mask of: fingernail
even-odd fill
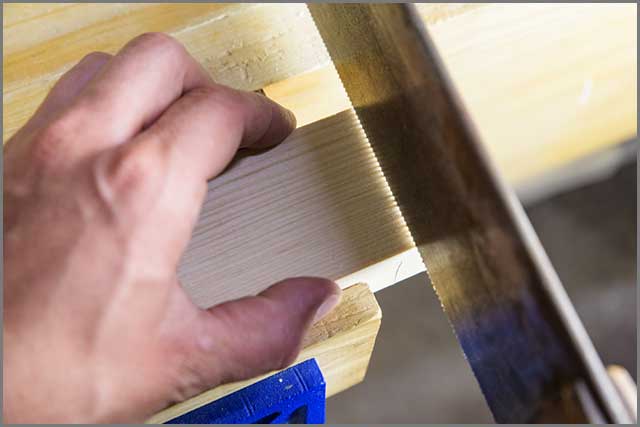
[[[317,309],[314,317],[313,322],[314,323],[320,320],[326,316],[338,303],[340,299],[340,295],[333,294],[326,299]]]

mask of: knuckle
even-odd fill
[[[68,156],[69,144],[69,140],[72,136],[76,127],[75,119],[69,114],[63,114],[42,128],[35,137],[32,144],[31,155],[32,161],[39,166],[45,166],[52,165],[61,161]]]
[[[144,147],[137,147],[132,149],[122,149],[115,157],[112,166],[109,171],[108,176],[109,186],[115,191],[119,193],[137,192],[149,182],[155,170],[155,160],[152,155],[152,150],[145,150]]]
[[[193,104],[209,107],[218,107],[223,108],[225,107],[223,98],[220,94],[217,88],[205,86],[197,87],[188,91],[183,97]],[[225,113],[229,115],[234,113],[235,109],[225,108]]]
[[[101,188],[108,191],[105,198],[111,199],[115,198],[135,201],[150,197],[155,193],[154,187],[162,184],[163,159],[155,141],[139,141],[131,146],[123,147],[117,150],[102,169],[97,177]]]
[[[206,111],[213,113],[218,113],[222,115],[229,126],[240,126],[244,119],[249,108],[247,108],[247,101],[241,92],[235,92],[223,87],[217,86],[202,86],[192,89],[184,95],[190,102],[205,107]]]
[[[218,90],[216,88],[208,86],[200,86],[190,90],[187,95],[191,97],[196,100],[202,100],[207,101],[216,98],[218,94]]]
[[[160,55],[167,55],[173,58],[184,55],[185,50],[181,43],[172,37],[164,33],[158,32],[148,32],[136,37],[132,42],[132,44],[140,47],[145,50],[149,50]]]
[[[110,54],[103,52],[98,51],[94,51],[87,54],[81,59],[80,63],[84,63],[103,62],[110,59],[112,57]]]

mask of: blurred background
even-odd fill
[[[625,367],[637,382],[637,303],[636,280],[637,258],[637,141],[628,141],[613,152],[603,152],[577,163],[543,184],[518,191],[525,204],[526,211],[605,365],[617,364]],[[425,274],[420,274],[375,294],[383,312],[383,319],[365,381],[327,401],[327,421],[331,423],[353,423],[367,421],[381,423],[480,423],[493,421],[473,376]]]

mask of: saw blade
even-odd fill
[[[579,384],[586,384],[606,420],[616,422],[631,421],[570,301],[516,197],[500,178],[480,145],[478,137],[465,114],[434,47],[411,4],[314,4],[309,9],[426,266],[429,277],[492,412],[497,422],[577,421],[576,409],[579,405],[572,390]]]

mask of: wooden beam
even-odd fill
[[[264,153],[256,154],[244,153],[219,177],[211,181],[198,223],[179,267],[178,274],[188,293],[198,305],[208,307],[227,300],[257,293],[272,283],[290,276],[311,275],[340,279],[343,286],[359,282],[365,275],[355,273],[367,268],[371,288],[377,290],[424,269],[419,257],[412,256],[414,245],[358,120],[351,109],[298,129],[283,143]],[[375,264],[384,262],[386,274],[375,274]]]
[[[281,104],[295,113],[298,127],[300,127],[334,115],[351,108],[351,104],[335,68],[332,63],[328,64],[319,68],[267,86],[263,90],[265,95]]]
[[[293,364],[312,358],[315,358],[325,378],[327,397],[331,396],[362,381],[366,372],[381,320],[381,311],[372,293],[365,284],[358,284],[344,290],[340,303],[330,314],[312,327],[304,341],[302,352]],[[199,395],[193,398],[163,410],[149,419],[147,423],[161,423],[176,417],[249,385],[274,373],[272,372],[259,377],[220,386]]]
[[[493,4],[470,10],[428,27],[449,72],[486,146],[502,171],[513,185],[524,184],[547,172],[561,167],[583,157],[634,137],[637,133],[637,4]],[[423,19],[428,19],[428,9],[422,9]]]
[[[535,179],[545,172],[636,135],[637,89],[636,4],[419,4],[418,8],[489,150],[511,182],[519,185]],[[304,4],[63,4],[4,4],[3,141],[16,131],[32,113],[56,79],[85,54],[94,50],[115,51],[131,37],[146,31],[164,31],[174,35],[199,59],[218,81],[236,87],[253,90],[276,83],[272,97],[293,108],[301,118],[301,125],[335,114],[345,109],[345,99],[319,36]],[[304,77],[285,80],[307,73]]]
[[[502,172],[514,186],[523,188],[535,185],[543,174],[554,172],[576,161],[637,136],[637,101],[636,4],[576,4],[566,5],[538,4],[447,4],[417,4],[418,10],[436,44],[455,85],[487,148]],[[296,76],[264,90],[269,96],[296,112],[305,124],[342,111],[348,99],[332,64],[302,76]]]
[[[29,117],[58,78],[85,55],[96,50],[114,53],[130,39],[144,32],[159,31],[169,33],[182,42],[193,56],[199,60],[218,82],[241,89],[254,90],[327,64],[330,60],[304,4],[94,4],[3,4],[3,142],[12,135]]]

